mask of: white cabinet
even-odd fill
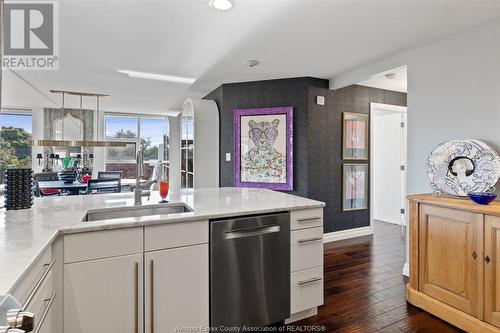
[[[64,332],[69,333],[139,333],[143,332],[143,254],[138,254],[66,264],[64,268]]]
[[[324,287],[323,274],[323,208],[312,209],[292,211],[290,224],[291,230],[291,237],[290,241],[291,251],[291,299],[290,303],[291,312],[291,316],[286,322],[288,323],[302,319],[313,315],[317,313],[317,307],[323,304],[323,291]]]
[[[219,114],[217,106],[215,102],[211,100],[203,100],[187,99],[182,106],[180,125],[181,126],[180,133],[181,140],[180,149],[180,157],[181,161],[180,166],[180,180],[181,188],[198,188],[219,187]]]
[[[163,333],[179,331],[178,327],[209,327],[209,261],[208,244],[182,247],[146,253],[145,258],[146,275],[145,284],[145,295],[146,333]]]

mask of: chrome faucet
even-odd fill
[[[144,161],[143,152],[139,150],[137,153],[136,158],[136,186],[134,190],[134,205],[142,205],[142,194],[141,183],[141,179],[144,175]]]

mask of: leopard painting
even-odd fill
[[[255,182],[282,183],[286,182],[286,157],[274,148],[275,141],[279,134],[278,127],[280,120],[275,118],[272,122],[264,121],[260,122],[256,122],[252,120],[249,121],[249,137],[254,145],[242,158],[242,169],[241,180],[245,182]]]

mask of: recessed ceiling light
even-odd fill
[[[391,72],[392,73],[387,73],[384,75],[386,79],[394,79],[396,78],[396,74]]]
[[[258,60],[250,59],[251,60],[246,60],[244,64],[245,64],[246,67],[251,67],[249,68],[257,66],[259,63],[259,61]]]
[[[134,78],[138,78],[155,80],[173,82],[189,84],[195,83],[196,79],[176,76],[166,75],[151,73],[142,72],[126,70],[116,70],[121,73],[126,74],[130,77]]]
[[[212,8],[219,10],[224,11],[231,9],[234,5],[234,1],[232,0],[210,0],[209,2],[209,6]]]

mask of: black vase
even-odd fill
[[[58,173],[58,177],[61,182],[68,184],[72,183],[76,180],[77,174],[75,169],[73,168],[65,168],[59,172]]]

